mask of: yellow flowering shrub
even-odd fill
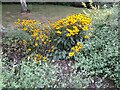
[[[84,43],[85,39],[89,39],[90,36],[92,36],[92,32],[93,28],[91,27],[92,23],[90,18],[84,14],[83,14],[79,13],[81,14],[76,14],[70,15],[53,23],[49,22],[50,26],[50,28],[48,25],[44,24],[39,21],[35,20],[27,20],[23,19],[23,20],[18,19],[17,23],[16,21],[15,24],[15,28],[18,28],[16,29],[21,30],[31,35],[31,37],[29,41],[28,41],[24,39],[22,41],[25,46],[26,44],[27,50],[27,51],[35,55],[31,55],[31,59],[32,57],[38,64],[39,60],[42,60],[44,62],[49,58],[56,60],[64,60],[69,59],[73,57],[75,53],[79,52],[82,49],[83,45],[83,41]]]
[[[27,50],[28,52],[34,55],[29,56],[34,59],[36,63],[37,63],[42,60],[44,62],[46,62],[47,59],[46,54],[48,52],[52,52],[55,50],[53,49],[54,47],[50,44],[51,40],[49,40],[49,30],[47,25],[43,24],[39,21],[33,20],[28,20],[22,19],[24,20],[18,19],[17,23],[16,21],[15,24],[15,28],[18,28],[16,29],[21,30],[31,35],[31,38],[28,40],[23,39],[22,41],[25,46],[26,44]]]
[[[81,14],[76,14],[70,15],[53,23],[50,23],[51,29],[54,31],[52,35],[54,35],[53,41],[55,48],[54,54],[52,55],[56,58],[53,59],[69,59],[69,58],[74,56],[75,53],[80,51],[80,48],[81,50],[83,45],[82,43],[86,40],[84,39],[88,39],[92,36],[92,32],[93,28],[90,26],[92,26],[92,22],[90,18],[87,15],[83,14],[79,13]]]

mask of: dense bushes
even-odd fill
[[[91,38],[91,42],[87,42],[85,46],[84,50],[83,50],[77,55],[76,59],[79,63],[80,68],[83,69],[87,70],[88,71],[90,75],[96,75],[102,77],[106,75],[107,75],[107,78],[109,78],[113,80],[118,84],[116,85],[120,85],[119,72],[120,67],[119,65],[120,63],[118,55],[118,44],[119,46],[118,40],[117,33],[118,35],[117,26],[115,29],[115,27],[113,28],[109,26],[104,26],[100,29],[101,28],[96,29],[96,32],[95,30],[92,40]],[[89,43],[89,47],[88,45]]]
[[[80,70],[84,69],[88,71],[90,75],[102,77],[106,76],[105,77],[115,81],[117,87],[120,87],[120,76],[119,72],[120,68],[119,64],[120,64],[119,56],[118,53],[119,55],[118,47],[119,49],[118,32],[118,12],[116,7],[115,6],[112,10],[112,12],[114,12],[108,21],[103,21],[103,24],[99,25],[101,24],[96,25],[95,28],[93,35],[90,41],[91,42],[86,42],[83,50],[79,53],[77,53],[76,58],[77,62],[78,60],[78,65],[80,66]]]

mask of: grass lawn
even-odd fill
[[[27,18],[38,20],[43,21],[43,22],[48,19],[54,21],[58,19],[74,13],[81,13],[83,9],[84,8],[77,8],[68,6],[56,5],[37,5],[39,4],[34,5],[30,4],[29,7],[31,11],[31,13],[27,16],[24,18],[28,17]],[[23,18],[20,12],[20,5],[18,4],[3,4],[2,7],[2,14],[3,26],[11,25],[11,23],[12,23],[18,19],[19,18]]]

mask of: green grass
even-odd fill
[[[31,11],[31,14],[26,18],[41,20],[39,21],[46,19],[52,20],[54,21],[58,19],[74,13],[81,13],[83,9],[79,8],[72,7],[68,6],[56,5],[35,5],[29,4],[31,5],[28,5]],[[18,4],[3,4],[2,7],[3,7],[2,14],[3,12],[2,17],[3,21],[3,25],[6,26],[9,24],[11,24],[12,21],[12,23],[16,20],[18,19],[16,18],[22,18],[20,11],[20,5]]]
[[[24,17],[26,16],[23,17],[20,12],[21,6],[20,8],[20,4],[2,4],[2,18],[3,26],[11,26],[13,22],[14,22],[19,18],[25,18],[38,20],[42,22],[47,21],[45,20],[55,21],[59,19],[68,15],[74,14],[77,13],[83,13],[83,9],[84,10],[87,12],[89,11],[84,8],[77,8],[69,6],[56,5],[44,4],[46,5],[32,4],[28,4],[28,6],[31,11],[31,12],[28,16]],[[104,12],[100,14],[100,16],[98,15],[96,16],[99,16],[99,19],[103,20],[105,16],[104,15],[106,12],[107,11],[103,9],[99,9],[101,10],[97,12]],[[95,12],[94,12],[94,13],[98,14]],[[89,16],[92,17],[92,15]]]

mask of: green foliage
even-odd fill
[[[67,87],[76,88],[80,88],[87,87],[90,82],[90,78],[84,78],[86,75],[86,73],[83,74],[83,72],[81,73],[76,74],[76,71],[74,72],[63,74],[62,69],[63,71],[62,66],[60,69],[59,67],[55,65],[51,65],[50,63],[46,63],[42,65],[37,65],[36,63],[32,62],[28,61],[30,62],[23,61],[25,62],[23,62],[19,65],[12,65],[12,67],[8,66],[9,65],[5,62],[7,61],[3,61],[3,70],[2,75],[3,80],[2,85],[3,83],[2,87],[11,88],[21,88],[19,87],[26,88],[50,88],[48,87],[63,88]],[[58,73],[58,67],[60,71]],[[72,72],[72,67],[71,70]],[[6,58],[5,60],[7,60]]]
[[[90,81],[90,77],[88,78],[84,78],[87,77],[87,74],[83,72],[81,73],[76,74],[76,70],[75,70],[72,68],[66,73],[63,74],[63,69],[65,68],[64,66],[62,67],[57,64],[45,63],[44,63],[41,65],[37,64],[34,62],[21,60],[23,61],[20,64],[16,65],[12,63],[11,64],[11,66],[7,66],[11,63],[8,64],[7,60],[9,59],[5,58],[3,60],[3,69],[2,76],[4,77],[3,80],[3,87],[12,88],[21,88],[19,87],[26,88],[51,88],[49,87],[60,88],[70,87],[73,88],[80,88],[87,87],[91,80]],[[71,65],[70,63],[69,66]]]
[[[4,87],[11,88],[15,88],[19,87],[26,88],[35,88],[52,87],[55,82],[56,78],[56,73],[55,75],[56,67],[57,66],[53,66],[49,63],[50,64],[46,63],[43,65],[38,65],[34,62],[28,61],[23,61],[18,65],[14,65],[13,63],[12,67],[7,67],[9,66],[5,63],[8,61],[3,60],[3,73],[2,73],[4,78],[3,81]]]
[[[118,18],[116,9],[114,7],[113,9],[112,9],[114,12],[112,15],[114,16],[110,17],[110,20],[107,21],[100,25],[101,24],[99,24],[95,26],[95,30],[91,39],[90,42],[87,42],[85,43],[82,51],[76,55],[75,59],[79,62],[78,63],[77,65],[80,66],[81,71],[83,68],[88,71],[90,76],[92,76],[96,75],[100,77],[104,77],[105,76],[110,79],[115,81],[117,87],[120,87],[120,72],[119,74],[120,66],[119,54],[118,47],[119,49],[118,32],[118,21],[117,23]],[[116,14],[115,13],[115,12],[116,10]],[[114,17],[115,19],[112,18]]]
[[[29,41],[31,37],[28,33],[23,32],[25,31],[19,30],[10,30],[8,31],[7,29],[7,31],[4,35],[2,40],[4,44],[11,44],[9,43],[13,40],[17,40],[20,41],[24,39],[27,39],[25,40]]]
[[[95,5],[98,5],[102,8],[106,7],[109,8],[113,6],[114,2],[94,2]]]

